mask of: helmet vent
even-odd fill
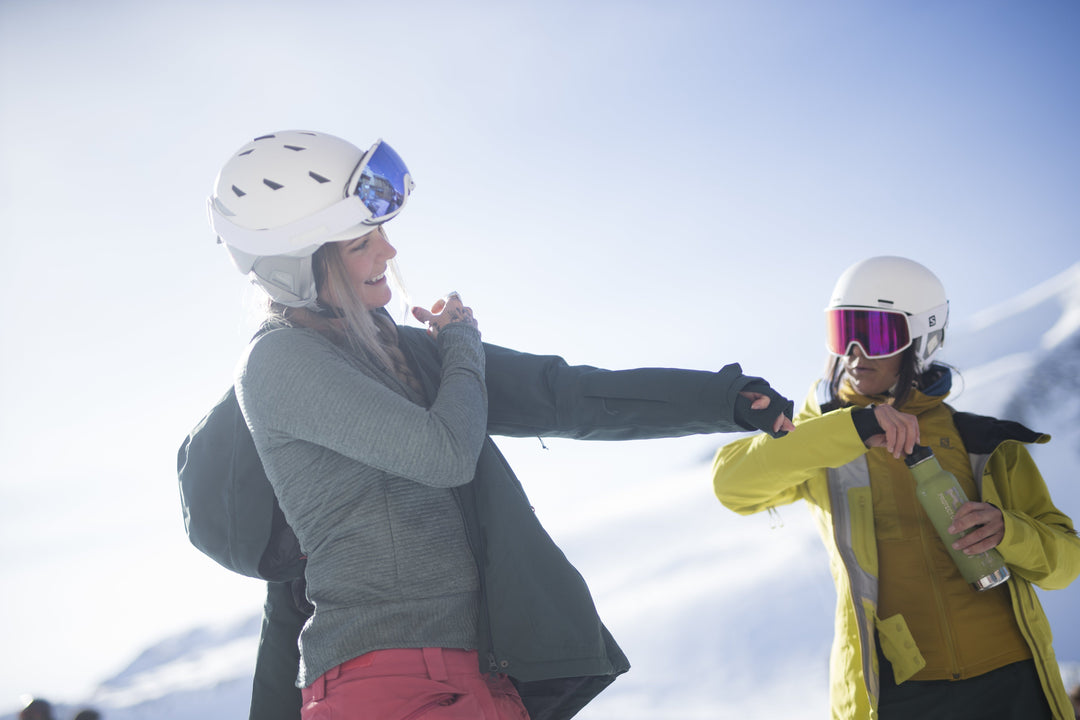
[[[238,156],[242,157],[250,154],[254,152],[254,148],[238,153]]]
[[[268,179],[263,178],[263,183],[270,188],[275,191],[285,186]]]
[[[312,171],[309,171],[309,176],[321,184],[326,183],[331,181],[329,179],[316,173]]]
[[[307,148],[301,146],[291,145],[286,144],[284,147],[290,150],[300,152],[298,151],[303,151]]]
[[[233,184],[231,188],[233,192],[237,197],[242,197],[247,194]]]

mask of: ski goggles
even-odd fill
[[[404,206],[414,185],[411,175],[403,160],[392,147],[380,139],[370,148],[353,174],[356,182],[349,194],[358,196],[372,215],[362,223],[372,225],[387,221],[399,213]]]
[[[368,151],[350,177],[344,198],[324,209],[277,228],[252,230],[237,225],[225,215],[211,197],[208,202],[210,221],[215,233],[234,249],[256,256],[286,255],[307,256],[323,244],[356,236],[358,226],[376,226],[396,216],[404,206],[414,186],[412,177],[400,155],[380,139]]]
[[[912,344],[912,335],[908,317],[904,312],[866,309],[837,308],[826,310],[826,344],[829,352],[838,356],[846,355],[852,344],[858,345],[866,357],[873,358],[888,357],[901,352]]]

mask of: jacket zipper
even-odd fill
[[[468,522],[460,493],[455,487],[452,493],[459,511],[466,532],[466,536],[477,572],[481,609],[484,610],[478,620],[480,624],[478,642],[482,637],[486,637],[488,642],[487,657],[489,672],[494,674],[499,672],[499,665],[494,650],[494,640],[491,629],[485,580],[480,560],[482,548],[477,547],[479,540],[474,540],[473,531]]]
[[[1043,652],[1037,643],[1033,642],[1033,636],[1030,625],[1029,614],[1035,612],[1034,590],[1028,585],[1020,583],[1014,579],[1010,579],[1008,583],[1013,594],[1014,602],[1017,609],[1015,613],[1018,626],[1032,654],[1043,692],[1055,717],[1068,717],[1072,709],[1068,708],[1052,707],[1058,699],[1057,694],[1047,687],[1045,677],[1047,665]],[[1025,591],[1027,597],[1019,598],[1021,589]]]

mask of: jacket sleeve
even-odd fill
[[[1011,570],[1023,578],[1045,590],[1060,589],[1067,586],[1080,575],[1080,542],[1071,519],[1054,505],[1044,480],[1026,447],[1017,442],[1006,442],[990,459],[988,469],[1001,498],[1005,523],[1005,534],[998,548]]]
[[[704,433],[747,431],[753,427],[740,424],[735,411],[739,391],[757,378],[744,376],[738,364],[729,364],[717,372],[659,368],[648,368],[612,371],[589,366],[569,366],[561,357],[532,355],[485,343],[489,433],[508,436],[548,436],[590,440],[615,440],[672,437]]]
[[[249,720],[299,720],[301,716],[301,693],[295,686],[300,657],[297,637],[310,614],[297,606],[289,583],[272,582],[267,584],[267,593],[253,679]]]
[[[723,505],[740,514],[748,515],[772,507],[791,503],[803,497],[805,483],[831,467],[839,467],[866,453],[867,449],[860,438],[851,417],[852,407],[818,415],[812,394],[795,420],[796,429],[781,439],[760,435],[740,439],[718,449],[713,462],[713,481],[715,494]]]

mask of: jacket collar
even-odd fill
[[[943,403],[951,391],[952,375],[949,367],[934,363],[920,378],[920,388],[913,389],[903,409],[907,413],[917,414]],[[871,404],[885,404],[891,401],[891,395],[886,394],[869,396],[855,392],[847,381],[841,381],[836,396],[832,396],[827,378],[823,378],[819,384],[819,404],[823,412],[841,407],[853,405],[864,407]]]

